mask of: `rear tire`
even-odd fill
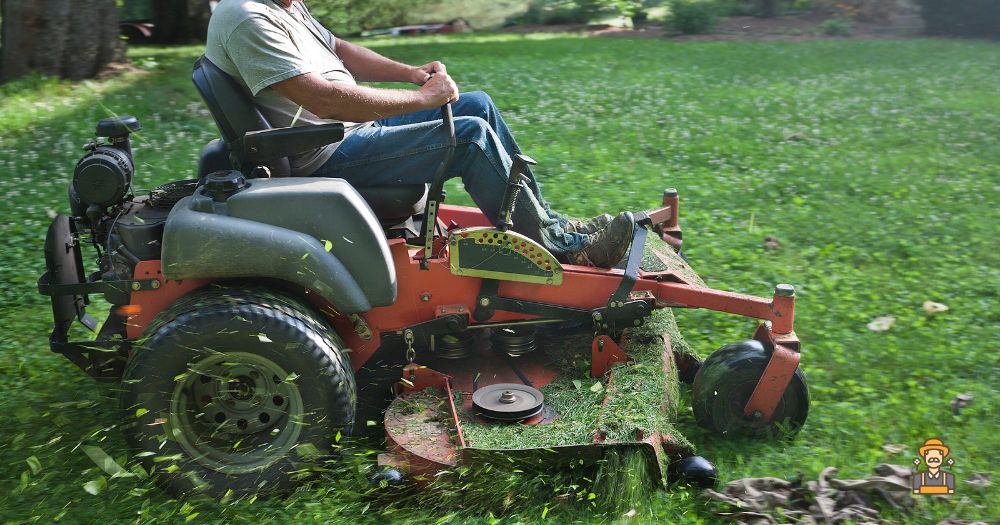
[[[763,373],[771,355],[771,349],[755,339],[723,346],[706,359],[699,368],[692,387],[693,409],[696,420],[702,427],[726,437],[736,436],[761,437],[796,433],[806,420],[809,406],[809,395],[805,377],[800,368],[796,369],[770,421],[754,421],[744,416],[743,411],[746,404]]]
[[[288,491],[307,473],[317,470],[336,450],[338,440],[350,432],[355,414],[356,390],[352,368],[338,336],[306,303],[260,288],[242,290],[212,286],[183,298],[160,314],[145,331],[143,344],[137,346],[124,372],[121,405],[126,419],[125,436],[145,468],[171,493],[183,496],[197,491],[217,497],[230,493],[235,496]]]

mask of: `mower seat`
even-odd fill
[[[209,142],[202,151],[198,168],[198,176],[200,180],[210,173],[221,170],[238,169],[248,178],[261,177],[286,177],[291,175],[288,156],[343,140],[344,132],[343,124],[312,125],[289,128],[274,128],[253,102],[250,94],[242,85],[202,55],[195,63],[192,75],[193,82],[206,104],[221,134],[221,138]],[[413,184],[356,188],[383,225],[399,223],[422,212],[427,189],[425,184]]]

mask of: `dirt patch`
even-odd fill
[[[104,67],[96,76],[96,80],[105,80],[117,77],[126,74],[126,73],[139,74],[147,73],[148,71],[130,62],[114,62]]]
[[[555,24],[551,25],[533,24],[524,24],[499,28],[497,31],[503,33],[514,33],[518,34],[539,33],[590,33],[615,28],[607,24]]]

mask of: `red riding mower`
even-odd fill
[[[707,288],[681,257],[677,191],[665,190],[661,209],[637,215],[628,259],[617,269],[564,265],[541,245],[511,230],[510,216],[529,157],[516,157],[500,218],[486,217],[477,208],[443,205],[442,183],[455,143],[450,107],[442,108],[449,153],[431,185],[354,188],[341,179],[289,178],[287,156],[342,139],[341,124],[273,129],[234,80],[202,57],[194,68],[194,80],[223,135],[203,150],[197,179],[169,183],[140,196],[131,185],[134,168],[128,135],[141,127],[133,116],[101,120],[96,131],[107,143],[92,143],[76,167],[70,190],[71,216],[57,215],[49,229],[45,248],[47,271],[38,282],[39,291],[52,299],[55,324],[50,346],[97,380],[120,382],[125,434],[146,468],[174,493],[242,494],[288,488],[310,464],[329,456],[343,436],[383,429],[387,448],[378,463],[413,478],[501,454],[551,463],[564,458],[599,460],[609,449],[640,448],[661,483],[669,472],[710,479],[714,471],[673,428],[679,381],[693,382],[693,411],[698,423],[719,434],[758,435],[801,427],[808,411],[808,391],[798,365],[800,344],[793,330],[794,290],[782,284],[766,299]],[[752,340],[725,346],[700,363],[677,333],[671,308],[707,308],[762,320]],[[100,325],[86,311],[90,295],[102,295],[112,308]],[[98,332],[94,340],[71,342],[68,333],[75,320]],[[85,275],[81,246],[91,244],[99,270]]]

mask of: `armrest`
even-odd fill
[[[247,133],[231,147],[243,162],[258,163],[271,161],[304,152],[340,141],[344,136],[344,125],[339,123],[293,127],[277,128]]]

